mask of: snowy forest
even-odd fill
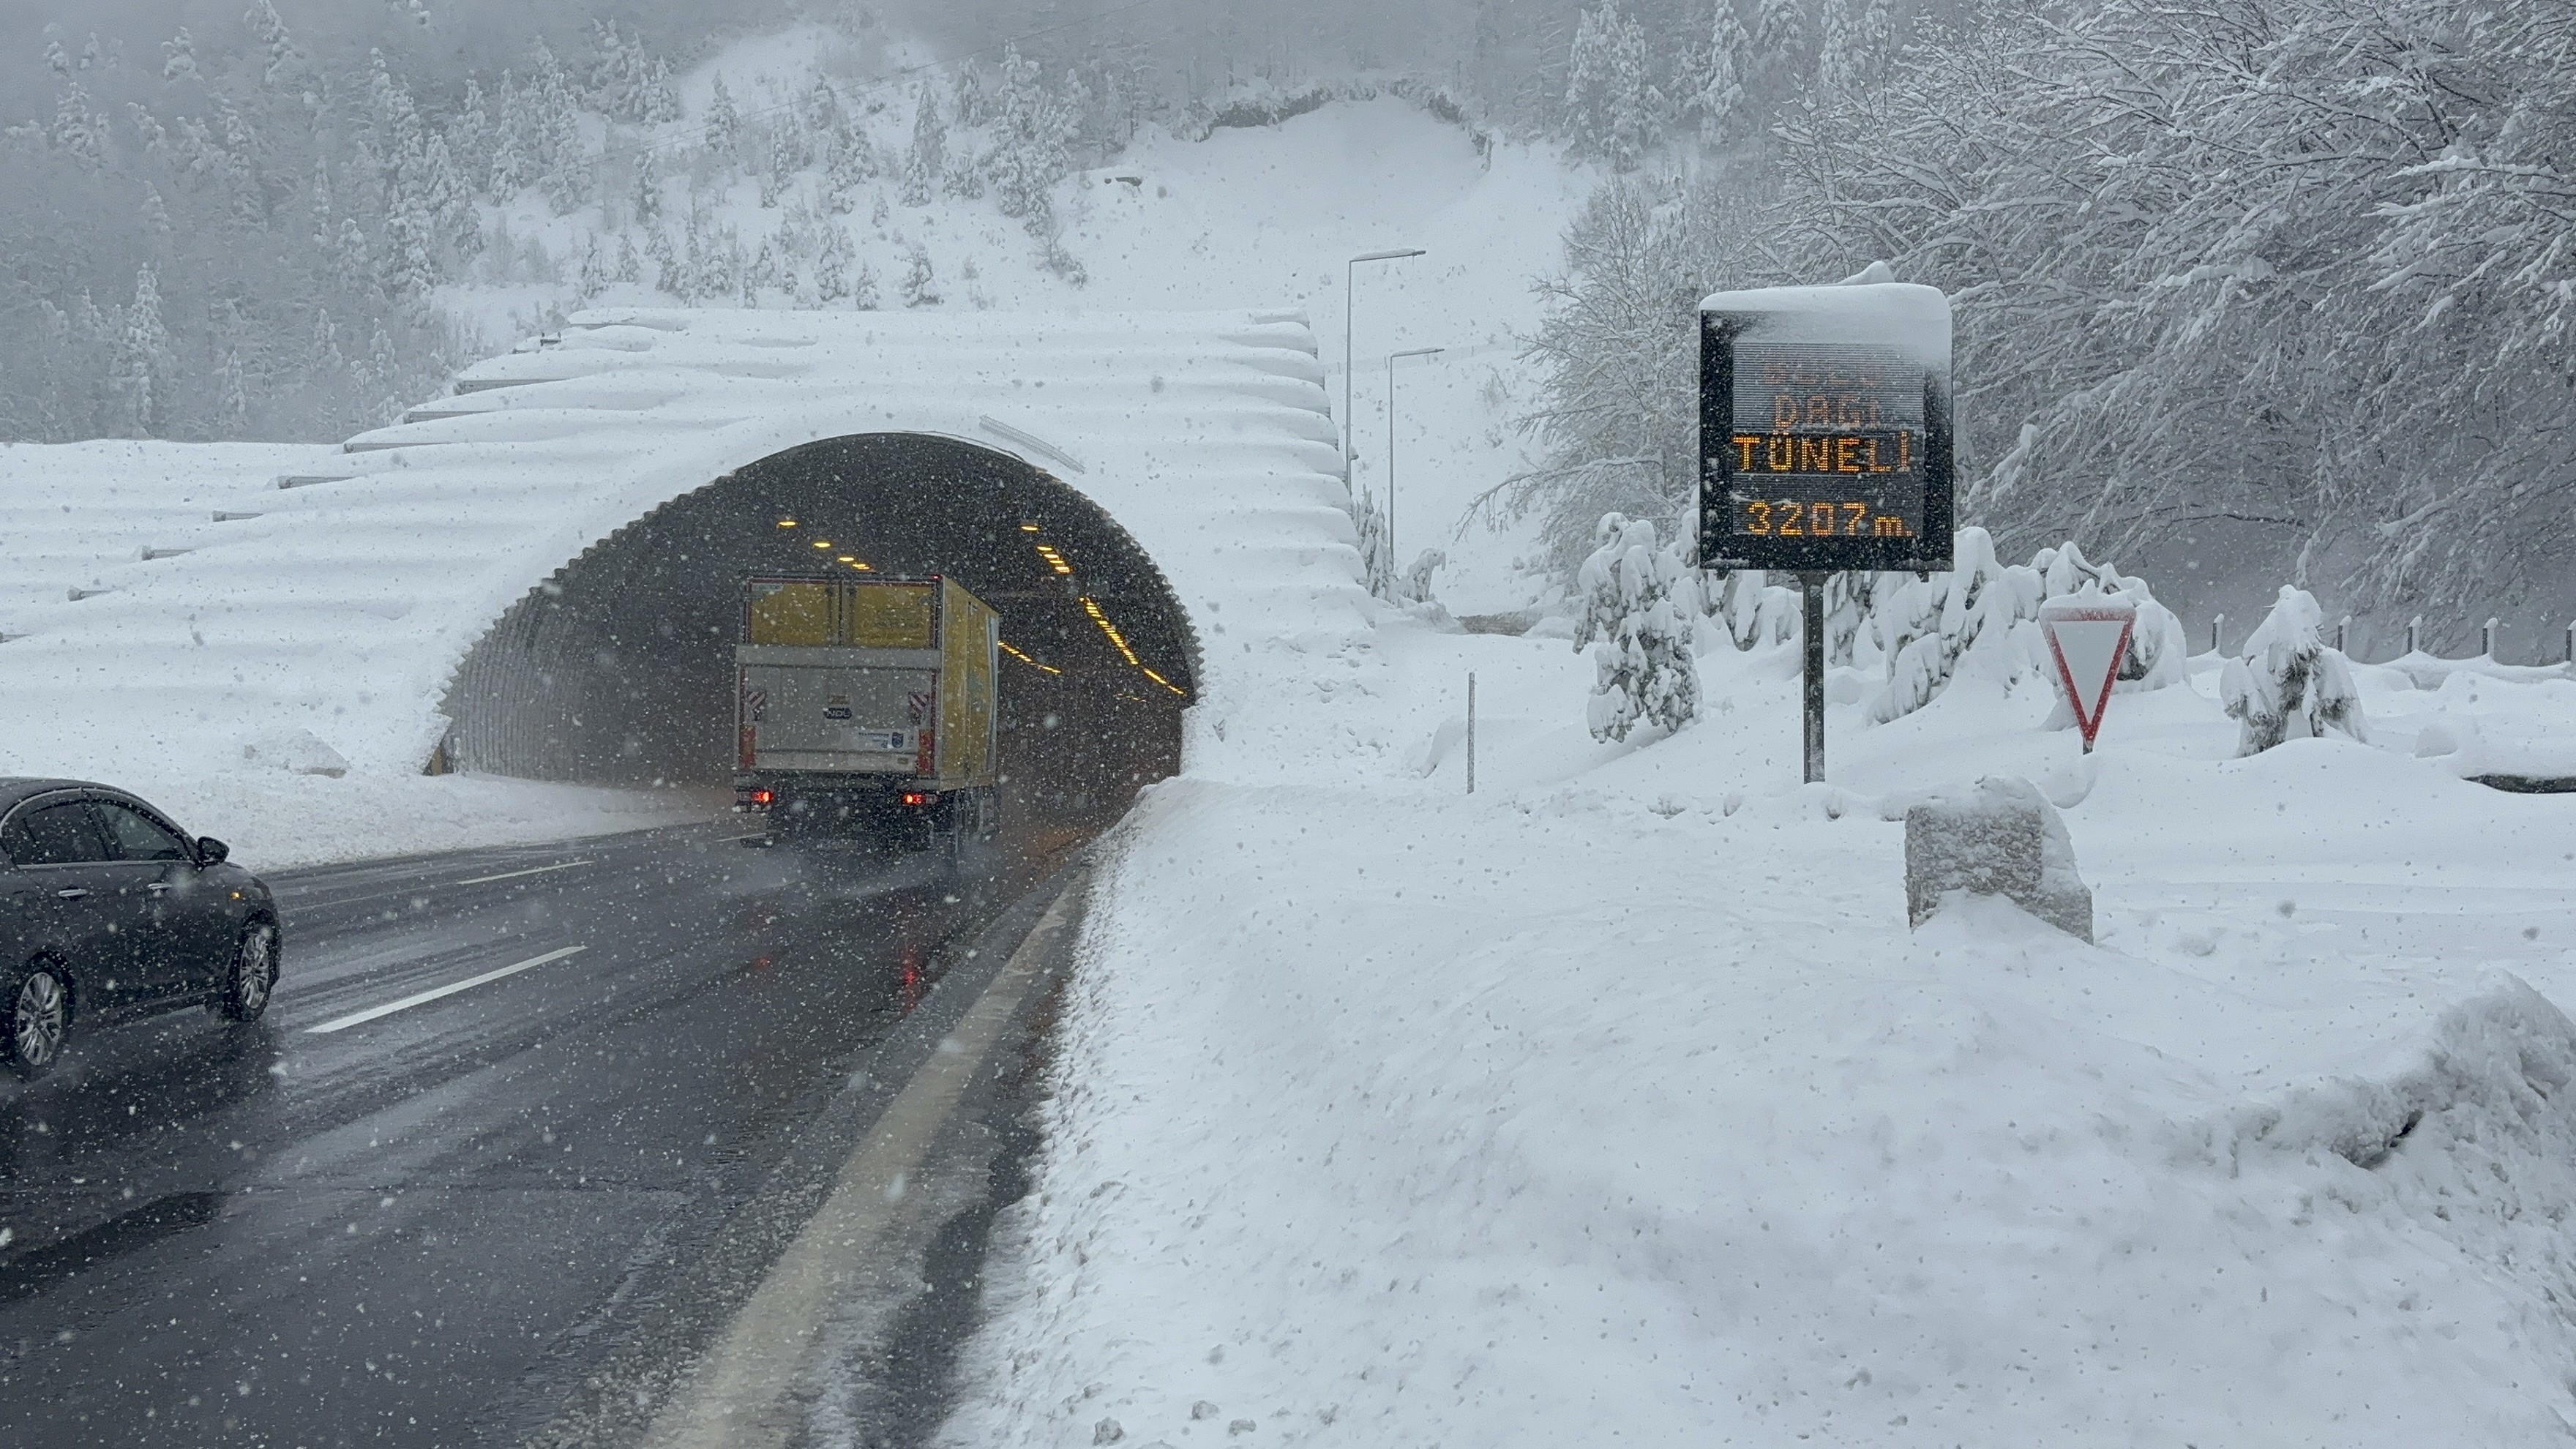
[[[455,366],[498,345],[449,304],[461,289],[548,284],[569,306],[621,280],[694,304],[860,308],[960,304],[922,257],[861,257],[842,223],[853,209],[991,197],[1058,278],[1083,279],[1052,212],[1054,183],[1156,125],[1182,136],[1279,120],[1345,95],[1397,93],[1477,133],[1554,145],[1600,178],[1552,277],[1494,279],[1544,292],[1550,320],[1524,341],[1543,385],[1523,422],[1543,461],[1487,495],[1496,514],[1543,520],[1555,568],[1570,579],[1604,513],[1678,520],[1693,487],[1693,302],[1717,286],[1831,280],[1875,261],[1952,293],[1959,319],[1962,515],[2017,552],[2071,538],[2139,564],[2212,554],[2301,583],[2331,578],[2363,598],[2510,603],[2563,574],[2556,552],[2576,530],[2576,347],[2576,25],[2564,0],[2086,0],[2030,6],[1975,0],[1448,0],[1416,7],[1329,6],[1288,18],[1217,0],[829,8],[446,10],[434,0],[300,10],[259,0],[133,18],[104,36],[65,22],[12,37],[0,88],[0,437],[340,438],[441,391]],[[916,43],[938,58],[771,98],[728,93],[685,108],[673,82],[727,40],[794,19],[823,20],[877,48]],[[536,194],[558,216],[595,209],[598,241],[564,256],[508,231],[501,206]],[[771,222],[762,236],[717,223],[696,198],[754,179]]]

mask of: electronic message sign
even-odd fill
[[[1953,517],[1948,303],[1936,288],[1894,282],[1722,292],[1701,303],[1700,565],[1704,568],[1826,572],[1848,570],[1946,570],[1951,566]]]

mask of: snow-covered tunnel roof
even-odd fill
[[[243,744],[286,727],[310,730],[364,772],[417,772],[448,726],[439,705],[459,662],[511,605],[589,547],[659,506],[765,457],[824,438],[889,433],[941,435],[1019,458],[1091,499],[1123,526],[1166,577],[1202,642],[1199,715],[1274,696],[1267,674],[1367,627],[1369,617],[1321,368],[1302,316],[1263,312],[1173,314],[841,313],[617,309],[578,313],[564,331],[467,369],[452,396],[411,410],[403,423],[350,438],[329,468],[219,507],[171,552],[121,566],[103,591],[20,613],[0,658],[0,772],[108,773],[143,750],[160,765],[239,760]],[[1265,729],[1193,730],[1191,765],[1215,765],[1211,750],[1257,768]]]

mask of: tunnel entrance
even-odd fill
[[[1092,822],[1121,811],[1139,788],[1178,769],[1182,710],[1195,694],[1196,638],[1167,581],[1126,531],[1092,500],[1022,460],[949,438],[887,433],[831,439],[775,454],[667,503],[584,552],[511,608],[469,654],[448,689],[445,764],[456,770],[615,786],[718,787],[729,782],[734,764],[734,647],[741,637],[742,583],[748,574],[841,573],[854,577],[952,577],[1001,611],[1004,648],[1000,701],[1004,809]]]

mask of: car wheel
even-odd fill
[[[222,1017],[242,1023],[259,1019],[269,1003],[278,974],[279,940],[276,925],[266,921],[254,921],[243,930],[216,1006]]]
[[[62,979],[49,965],[39,964],[28,972],[1,1003],[5,1036],[0,1036],[0,1054],[20,1076],[32,1078],[49,1071],[59,1056],[69,1017],[69,995]]]

